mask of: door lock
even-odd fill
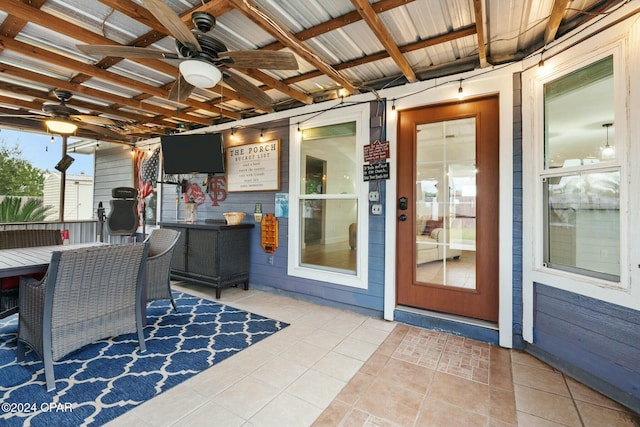
[[[403,222],[407,220],[407,215],[405,214],[401,214],[398,218],[399,220]]]
[[[408,199],[405,197],[400,197],[398,203],[398,209],[401,210],[407,210],[408,208]]]

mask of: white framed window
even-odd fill
[[[609,294],[607,290],[627,290],[629,285],[627,240],[628,218],[623,214],[627,210],[629,190],[625,155],[627,134],[627,96],[624,60],[624,40],[618,40],[599,49],[593,49],[582,55],[558,55],[551,73],[537,73],[536,69],[524,74],[523,87],[528,91],[530,103],[523,103],[523,145],[523,220],[529,224],[529,236],[525,227],[523,258],[523,275],[530,280],[605,300],[618,300],[621,296]]]
[[[621,241],[620,218],[620,169],[619,154],[615,142],[615,111],[614,66],[613,53],[542,84],[544,117],[544,169],[539,172],[542,193],[543,213],[543,267],[587,276],[615,283],[620,283],[620,245]]]
[[[290,199],[289,218],[288,275],[364,289],[368,288],[367,271],[368,220],[368,182],[363,181],[363,146],[369,143],[369,104],[365,103],[298,118],[291,122],[289,194]]]

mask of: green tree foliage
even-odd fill
[[[10,148],[3,140],[0,144],[0,195],[15,196],[25,196],[40,197],[43,195],[44,181],[44,176],[43,171],[31,165],[29,161],[21,158],[22,152],[17,144]]]
[[[30,198],[23,202],[22,198],[18,197],[5,197],[0,203],[0,223],[9,222],[39,222],[44,221],[47,214],[52,208],[49,206],[44,206],[42,200],[38,199]]]

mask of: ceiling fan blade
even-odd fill
[[[157,49],[135,47],[131,46],[103,45],[75,45],[79,50],[87,54],[99,56],[122,57],[151,58],[149,59],[176,59],[180,58],[177,54]]]
[[[247,80],[234,73],[223,72],[223,81],[241,95],[252,100],[256,104],[262,107],[262,109],[269,112],[273,112],[273,100],[263,91]]]
[[[113,140],[124,142],[129,142],[130,140],[126,136],[116,132],[108,128],[88,123],[83,123],[79,126],[83,129],[88,130],[97,134]]]
[[[87,115],[79,114],[77,115],[72,115],[71,118],[79,121],[83,123],[86,123],[98,125],[115,125],[116,123],[111,119],[104,117],[92,115]]]
[[[168,99],[172,101],[183,101],[187,99],[193,91],[195,87],[189,83],[181,75],[174,83],[170,90]]]
[[[295,56],[289,52],[258,50],[242,50],[240,51],[226,51],[219,54],[220,59],[230,58],[232,62],[225,65],[241,68],[253,68],[279,70],[298,70],[298,65]]]
[[[40,118],[45,119],[48,117],[42,115],[25,113],[26,114],[6,113],[1,113],[0,111],[0,117],[15,118]]]
[[[142,0],[143,4],[170,33],[172,35],[180,42],[196,51],[201,51],[200,45],[196,38],[188,27],[174,11],[162,0]]]

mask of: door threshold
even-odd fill
[[[492,344],[499,345],[499,328],[497,324],[492,322],[450,314],[432,311],[405,306],[397,306],[394,312],[394,320],[401,323],[405,323],[414,326],[435,330],[469,338]]]

